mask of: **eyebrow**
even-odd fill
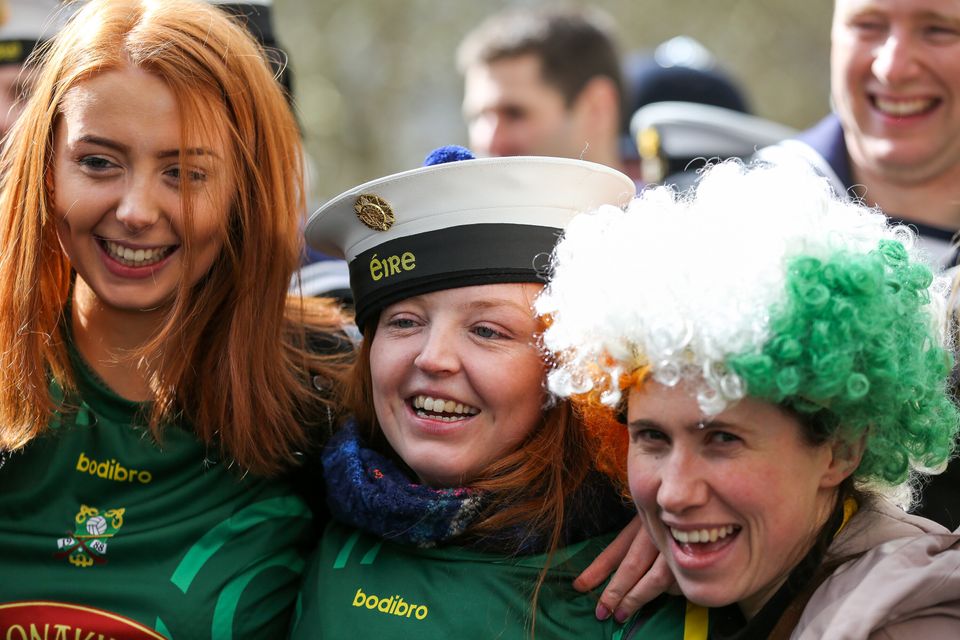
[[[718,430],[725,430],[734,428],[736,425],[723,421],[706,419],[701,421],[686,424],[683,429],[694,430],[701,430],[699,425],[703,425],[703,431]],[[655,420],[643,418],[628,422],[628,426],[635,429],[652,428],[661,430],[664,429],[663,425]]]
[[[960,22],[960,18],[954,16],[941,13],[934,11],[925,10],[915,13],[915,18],[923,20],[932,20],[934,21],[948,23],[956,25]]]
[[[129,146],[113,140],[94,135],[85,135],[80,137],[77,141],[81,143],[86,143],[101,146],[121,152],[126,153],[130,151]],[[208,156],[218,157],[216,153],[211,149],[203,147],[188,148],[184,150],[186,155],[197,156],[209,155]],[[178,157],[180,153],[180,149],[171,149],[159,152],[156,157],[162,159],[174,157]]]
[[[465,304],[464,308],[481,310],[491,308],[510,307],[521,311],[532,316],[533,312],[532,308],[517,303],[511,300],[501,299],[486,299]]]

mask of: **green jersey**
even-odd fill
[[[295,639],[337,638],[432,639],[465,638],[511,640],[530,639],[532,592],[547,556],[504,557],[451,546],[428,549],[396,544],[335,522],[328,525],[306,575],[292,635]],[[621,627],[611,619],[600,623],[594,616],[597,594],[583,594],[574,590],[571,583],[613,537],[609,535],[561,549],[554,554],[550,571],[538,597],[535,623],[536,639],[612,639]],[[682,628],[682,611],[676,625]]]
[[[310,511],[288,483],[242,475],[210,460],[206,449],[184,425],[167,427],[158,445],[144,426],[140,406],[112,393],[78,358],[73,359],[82,401],[76,412],[61,419],[22,451],[10,455],[0,470],[0,639],[88,639],[92,640],[155,638],[178,640],[282,637],[288,627],[305,555],[314,534]]]

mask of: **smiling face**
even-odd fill
[[[837,486],[848,473],[848,465],[835,456],[829,443],[812,447],[803,437],[799,421],[775,405],[749,398],[711,419],[704,418],[693,395],[683,385],[668,387],[652,382],[632,391],[627,402],[630,443],[628,474],[631,493],[656,544],[665,557],[684,595],[698,604],[713,607],[738,603],[749,618],[778,588],[811,547],[834,506]]]
[[[82,282],[92,290],[102,305],[125,310],[151,309],[168,303],[182,280],[193,283],[209,270],[222,246],[222,231],[230,208],[232,182],[227,170],[227,151],[223,136],[212,135],[189,146],[183,165],[180,159],[181,139],[179,110],[175,95],[159,77],[138,69],[126,67],[97,75],[72,87],[65,96],[55,130],[53,174],[53,205],[60,243]],[[182,210],[181,192],[189,199],[192,217],[189,267],[183,249],[187,227]]]
[[[847,147],[856,170],[875,174],[895,183],[914,184],[940,177],[944,172],[960,168],[960,3],[956,0],[836,0],[832,31],[831,73],[833,102],[844,128]]]
[[[492,284],[444,290],[416,296],[394,304],[382,310],[370,351],[374,405],[379,425],[392,448],[425,484],[436,487],[467,486],[483,468],[519,446],[542,419],[544,363],[533,339],[539,326],[530,307],[541,286],[533,284]]]

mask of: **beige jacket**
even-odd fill
[[[792,640],[915,640],[960,638],[960,531],[952,533],[932,521],[906,514],[891,504],[879,499],[862,507],[832,543],[828,551],[827,560],[863,554],[839,567],[812,595],[791,637]]]

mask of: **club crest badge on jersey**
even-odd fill
[[[101,513],[99,509],[82,504],[75,518],[75,532],[57,540],[58,551],[54,554],[56,558],[65,558],[74,566],[84,568],[106,563],[107,559],[108,542],[122,527],[125,508],[114,508]]]

